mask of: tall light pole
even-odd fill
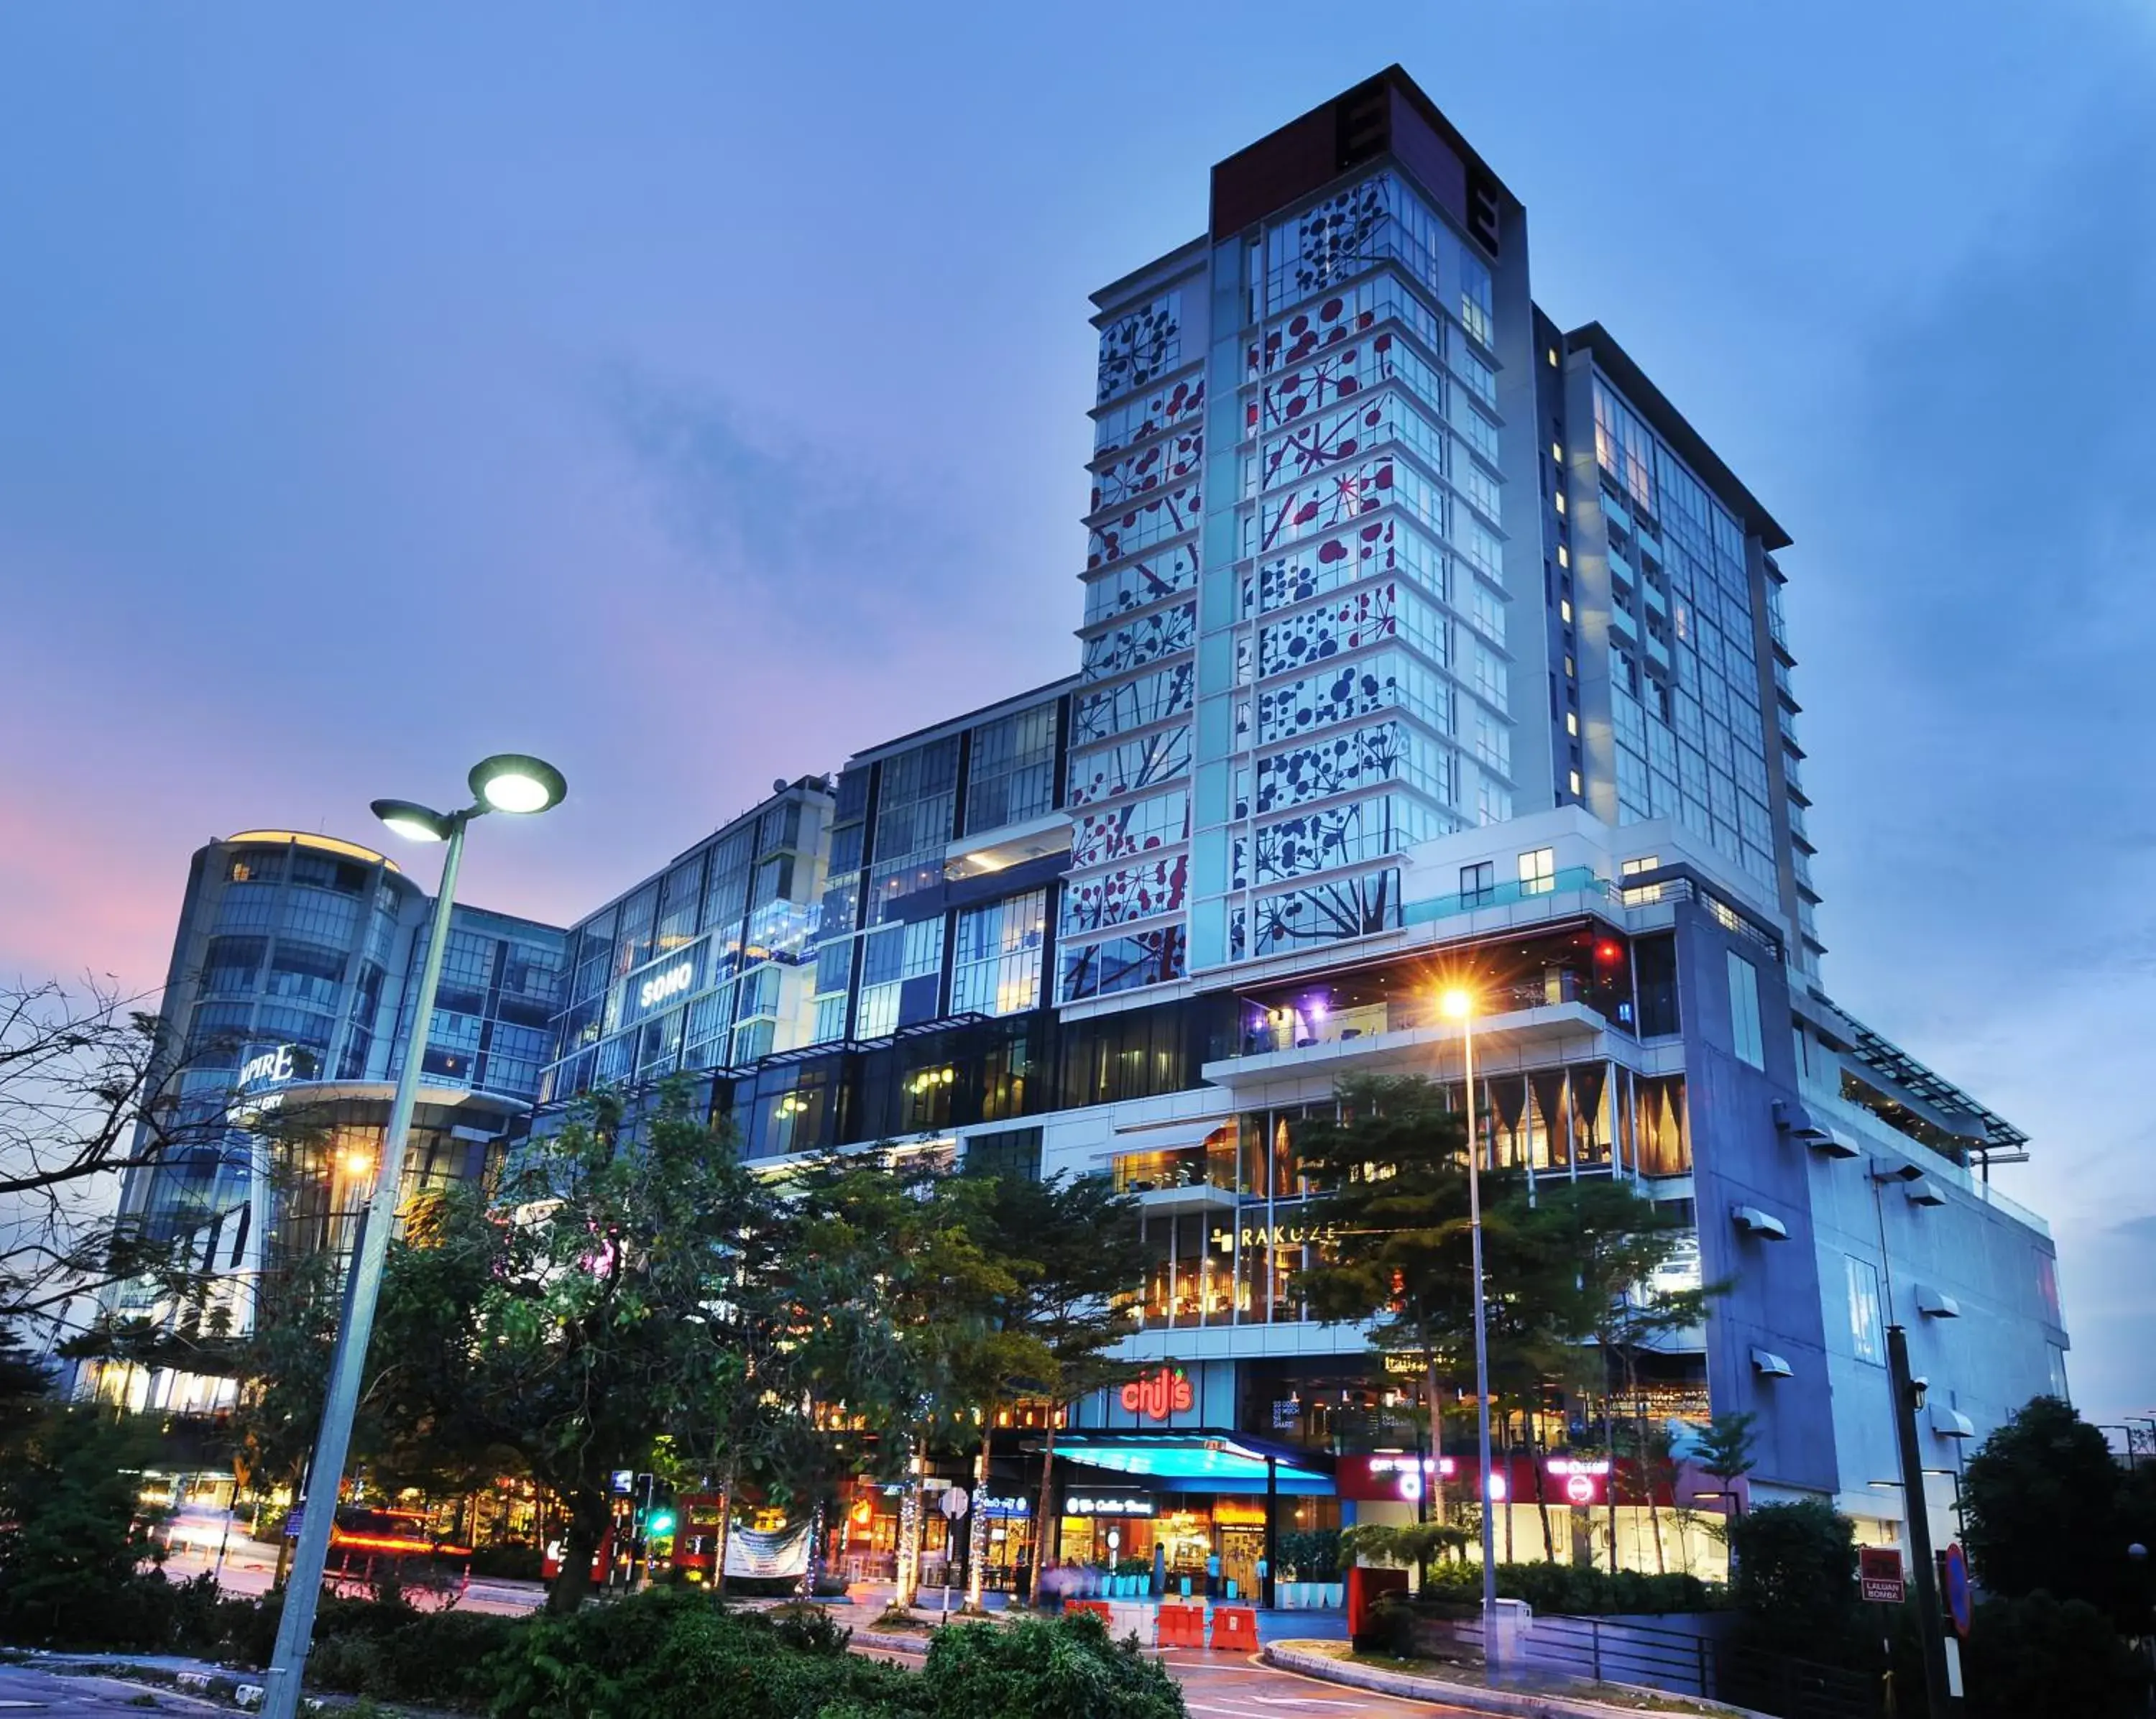
[[[403,1036],[398,1080],[376,1170],[376,1184],[362,1216],[331,1362],[329,1386],[309,1473],[309,1490],[260,1711],[266,1719],[296,1719],[326,1558],[341,1486],[388,1247],[397,1213],[406,1141],[416,1103],[431,1019],[446,944],[465,829],[470,819],[490,811],[530,815],[549,809],[566,795],[566,781],[552,766],[525,755],[503,754],[485,759],[469,773],[474,804],[445,815],[410,801],[377,800],[371,808],[388,828],[408,839],[448,843],[411,1024]]]
[[[1440,1002],[1443,1013],[1462,1023],[1466,1114],[1476,1373],[1478,1419],[1481,1549],[1482,1552],[1481,1620],[1486,1667],[1500,1667],[1505,1656],[1496,1630],[1496,1556],[1492,1506],[1491,1422],[1482,1226],[1479,1188],[1479,1157],[1474,1065],[1474,994],[1462,988],[1445,990]]]

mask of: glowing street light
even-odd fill
[[[1476,999],[1471,990],[1452,986],[1440,994],[1440,1009],[1445,1016],[1461,1022],[1466,1116],[1478,1435],[1482,1564],[1481,1618],[1486,1665],[1496,1669],[1504,1658],[1497,1634],[1491,1446],[1482,1227],[1479,1189],[1479,1162],[1474,1060],[1474,1019]]]
[[[399,1179],[447,942],[465,830],[471,818],[494,812],[526,815],[546,811],[565,798],[567,784],[559,770],[528,754],[498,754],[481,761],[468,774],[473,804],[447,814],[408,799],[377,799],[371,808],[387,827],[408,839],[447,843],[422,973],[401,1054],[398,1079],[372,1196],[363,1209],[326,1397],[309,1473],[309,1490],[260,1710],[264,1719],[296,1719],[305,1663],[389,1239],[396,1217]],[[347,1154],[344,1167],[357,1177],[370,1167],[361,1154]]]

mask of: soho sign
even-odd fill
[[[672,967],[652,976],[643,982],[638,993],[638,1005],[640,1009],[649,1009],[659,1003],[686,992],[693,983],[694,961],[685,961]]]

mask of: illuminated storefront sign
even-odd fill
[[[239,1089],[244,1093],[263,1087],[290,1082],[295,1078],[295,1047],[288,1044],[251,1055],[241,1065],[238,1083]]]
[[[1029,1503],[1024,1496],[1015,1495],[998,1495],[983,1492],[977,1495],[974,1501],[976,1509],[985,1517],[994,1518],[1027,1517],[1029,1514]]]
[[[1239,1243],[1245,1250],[1264,1248],[1289,1249],[1321,1244],[1332,1239],[1334,1232],[1331,1226],[1276,1225],[1245,1225],[1233,1230],[1224,1227],[1214,1228],[1209,1239],[1215,1251],[1229,1252]]]
[[[1066,1495],[1063,1508],[1065,1516],[1077,1517],[1152,1517],[1155,1513],[1153,1500],[1147,1495],[1132,1493],[1090,1493]]]
[[[620,1006],[622,1025],[634,1025],[655,1015],[706,988],[710,942],[708,936],[670,952],[631,974],[623,982]]]
[[[694,964],[692,961],[685,961],[643,980],[638,993],[638,1005],[640,1009],[648,1010],[687,991],[694,980]]]
[[[1122,1387],[1119,1401],[1125,1410],[1156,1421],[1165,1421],[1173,1414],[1189,1411],[1194,1400],[1192,1385],[1187,1373],[1165,1367]]]

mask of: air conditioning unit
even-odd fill
[[[1832,1131],[1817,1122],[1804,1106],[1793,1101],[1777,1101],[1773,1108],[1776,1127],[1794,1141],[1811,1147],[1824,1149],[1834,1142]]]
[[[1939,1207],[1947,1204],[1946,1196],[1937,1184],[1928,1180],[1920,1178],[1910,1183],[1905,1191],[1906,1198],[1912,1204],[1922,1207]]]
[[[1955,1439],[1965,1439],[1975,1437],[1976,1430],[1971,1419],[1956,1410],[1941,1404],[1933,1404],[1928,1411],[1932,1429],[1938,1436]]]
[[[1925,1316],[1938,1318],[1954,1318],[1961,1316],[1958,1301],[1951,1296],[1922,1285],[1918,1285],[1914,1292],[1920,1313]]]
[[[1906,1160],[1882,1158],[1874,1158],[1871,1162],[1870,1174],[1872,1180],[1881,1183],[1916,1181],[1922,1178],[1923,1173],[1920,1167]]]
[[[1789,1239],[1787,1226],[1783,1221],[1754,1207],[1740,1204],[1732,1208],[1732,1220],[1741,1233],[1766,1240],[1785,1240]]]
[[[1780,1378],[1793,1377],[1793,1370],[1785,1358],[1772,1352],[1754,1346],[1750,1351],[1751,1363],[1756,1373],[1763,1378]]]

